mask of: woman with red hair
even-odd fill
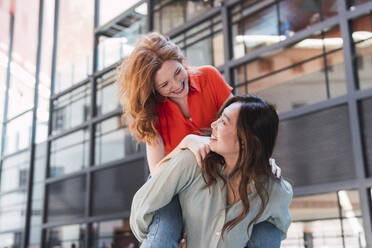
[[[119,82],[121,86],[120,96],[123,107],[123,121],[127,122],[131,132],[138,140],[146,142],[146,152],[150,173],[154,174],[159,168],[159,163],[166,155],[184,148],[189,148],[195,155],[199,165],[204,157],[210,152],[210,138],[197,136],[209,128],[221,106],[231,95],[232,89],[224,80],[218,70],[211,66],[205,66],[194,68],[187,66],[185,59],[179,47],[159,33],[150,33],[139,40],[130,56],[124,60],[119,68]],[[182,230],[182,218],[178,199],[176,196],[169,204],[157,212],[149,229],[149,233],[141,247],[177,247],[177,242]]]

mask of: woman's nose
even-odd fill
[[[211,128],[214,129],[216,125],[217,121],[217,120],[211,123]]]

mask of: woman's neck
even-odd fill
[[[238,158],[238,153],[234,154],[232,154],[223,156],[225,161],[225,174],[228,176],[234,169],[236,165]]]

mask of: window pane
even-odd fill
[[[366,247],[366,243],[363,225],[363,221],[360,207],[359,192],[355,190],[349,190],[347,191],[339,191],[338,193],[340,204],[342,211],[342,216],[346,219],[343,219],[343,228],[345,240],[345,247],[358,247],[360,244],[362,247]]]
[[[6,134],[5,149],[5,154],[11,154],[29,147],[31,140],[32,117],[32,112],[26,112],[28,113],[22,115],[22,116],[18,117],[7,124]]]
[[[136,161],[126,163],[117,167],[102,170],[98,171],[93,174],[93,205],[92,207],[93,215],[103,215],[108,214],[121,213],[124,211],[130,211],[132,199],[136,191],[143,185],[145,178],[145,167],[146,166],[144,159],[141,159]]]
[[[348,0],[348,3],[351,9],[353,9],[357,6],[367,2],[369,2],[372,0]]]
[[[129,219],[125,219],[121,220],[118,220],[94,223],[92,231],[93,233],[93,248],[106,248],[110,247],[113,248],[139,248],[139,244],[132,232],[129,225]]]
[[[172,39],[183,51],[186,57],[188,64],[192,66],[211,65],[218,66],[224,64],[224,40],[222,32],[222,24],[221,17],[217,16],[212,19],[208,20],[193,28],[177,36]]]
[[[35,82],[37,45],[38,39],[39,2],[38,0],[32,0],[28,1],[15,1],[14,34],[14,39],[12,55],[11,76],[9,94],[9,101],[8,118],[13,117],[33,107]]]
[[[34,183],[44,181],[46,174],[45,176],[46,166],[46,158],[47,144],[45,141],[44,143],[38,144],[36,145],[35,150],[34,169],[34,177],[33,179]]]
[[[154,7],[154,29],[159,32],[165,34],[180,26],[186,22],[191,20],[198,16],[202,15],[203,13],[216,6],[220,6],[223,0],[209,1],[204,1],[182,0],[171,1],[165,0],[156,0]]]
[[[22,232],[16,232],[12,233],[0,234],[0,247],[8,247],[17,248],[21,248],[22,240],[23,237]]]
[[[244,56],[245,54],[258,48],[264,46],[279,42],[280,40],[285,39],[285,36],[281,37],[278,33],[277,23],[278,21],[276,6],[272,5],[252,15],[243,18],[233,24],[233,36],[234,58],[238,58]]]
[[[237,87],[239,87],[238,93],[243,92],[242,84],[247,83],[248,92],[259,95],[276,105],[278,112],[285,112],[301,106],[307,105],[322,101],[332,97],[335,97],[346,94],[346,84],[344,68],[344,59],[340,34],[339,27],[336,26],[287,47],[263,55],[258,59],[236,68],[234,74]],[[314,92],[314,94],[308,94],[309,91]]]
[[[52,141],[51,147],[50,170],[50,177],[62,175],[74,172],[82,169],[88,166],[89,160],[89,140],[88,142],[89,134],[88,129],[83,129],[58,139]]]
[[[339,211],[337,193],[330,193],[328,194],[324,194],[311,196],[295,197],[292,201],[290,208],[290,212],[292,217],[292,222],[319,219],[339,218],[340,216]]]
[[[370,88],[372,85],[372,73],[370,69],[372,66],[372,19],[371,15],[366,15],[352,21],[352,31],[353,29],[352,38],[353,38],[356,55],[356,69],[358,73],[359,81],[359,88],[362,89]]]
[[[359,114],[361,117],[361,127],[363,143],[363,148],[366,166],[366,172],[368,177],[372,177],[372,98],[370,97],[365,99],[364,99],[359,102]]]
[[[292,222],[287,233],[287,239],[281,242],[282,247],[343,247],[342,233],[341,228],[341,220],[313,220],[315,221],[297,222]]]
[[[10,5],[10,0],[4,0],[0,6],[0,123],[4,122],[3,121],[4,110],[5,100],[5,91],[8,60],[9,60],[8,56],[9,48],[9,31],[10,17],[9,13]],[[3,125],[0,125],[0,139],[2,135],[2,129]],[[0,144],[0,152],[2,148],[1,141]]]
[[[288,119],[282,120],[279,125],[279,132],[273,157],[281,164],[282,170],[286,172],[286,176],[294,186],[310,186],[310,185],[342,181],[356,178],[351,144],[352,142],[349,121],[348,106],[344,104],[334,107],[303,115]]]
[[[20,153],[14,156],[6,158],[3,162],[2,170],[1,175],[1,186],[0,190],[1,194],[0,199],[0,232],[13,229],[22,228],[24,224],[26,201],[26,189],[28,177],[28,168],[30,155],[28,150],[27,152]]]
[[[26,204],[26,191],[19,191],[17,192],[11,193],[0,196],[0,232],[4,232],[6,230],[11,230],[24,227]]]
[[[118,85],[116,82],[116,71],[114,70],[105,74],[97,79],[97,93],[96,98],[97,102],[96,111],[97,115],[105,114],[111,111],[117,110],[121,107],[118,95],[119,95],[119,90]]]
[[[89,83],[88,83],[83,86],[76,89],[71,92],[64,95],[60,97],[53,102],[53,120],[52,133],[56,134],[67,129],[74,127],[86,121],[90,118],[91,100],[91,87]]]
[[[99,21],[100,25],[102,25],[108,22],[112,19],[123,13],[125,11],[137,3],[141,1],[139,0],[128,0],[124,1],[120,0],[107,0],[103,1],[100,1],[100,14]]]
[[[1,189],[0,187],[1,192],[5,192],[14,190],[21,189],[25,192],[27,184],[28,174],[30,155],[29,150],[18,154],[14,156],[8,158],[4,160],[1,173]]]
[[[360,213],[359,208],[359,196],[358,191],[349,190],[351,191],[340,191],[336,193],[332,193],[309,196],[298,197],[294,198],[290,206],[290,210],[293,222],[290,227],[287,235],[287,239],[282,242],[282,247],[358,247],[365,248],[366,244],[363,226],[362,219],[354,210]],[[341,209],[346,215],[340,216]]]
[[[65,248],[69,247],[76,248],[83,248],[84,246],[84,240],[86,228],[85,225],[70,225],[68,226],[64,226],[51,229],[48,229],[46,233],[46,247],[49,248],[54,248],[61,247]]]
[[[310,1],[296,0],[279,1],[258,11],[253,10],[257,5],[252,4],[256,1],[245,1],[231,9],[231,16],[233,25],[232,29],[234,53],[234,58],[238,58],[243,56],[253,50],[282,41],[309,26],[333,16],[337,15],[337,0]]]
[[[70,221],[75,220],[84,216],[84,212],[86,189],[86,178],[83,176],[80,176],[72,178],[60,182],[54,183],[49,185],[47,191],[48,197],[47,220],[48,222],[65,221]]]
[[[83,0],[79,1],[71,0],[64,0],[59,3],[58,40],[56,68],[55,82],[55,91],[58,92],[71,86],[71,85],[84,79],[92,72],[92,58],[94,34],[94,0]]]
[[[122,128],[120,116],[116,116],[96,125],[96,131],[95,138],[96,136],[95,149],[95,164],[101,164],[120,159],[138,152],[141,150],[140,145],[137,150],[137,142],[130,134],[128,128]]]
[[[324,68],[324,62],[323,58],[318,58],[305,63],[297,65],[287,70],[278,72],[266,77],[259,79],[248,84],[248,92],[252,94],[258,95],[269,101],[275,105],[278,113],[286,112],[295,108],[325,100],[327,97]],[[314,94],[308,94],[308,92],[312,92]]]
[[[39,82],[38,101],[37,120],[36,143],[40,143],[46,140],[48,135],[49,106],[49,102],[51,81],[51,77],[53,45],[54,19],[54,15],[55,7],[54,5],[55,1],[44,1],[43,4],[43,12],[42,43],[41,50],[40,67]]]
[[[133,50],[137,41],[140,37],[142,35],[146,33],[147,17],[147,3],[144,3],[130,11],[124,16],[119,20],[117,20],[114,24],[109,26],[101,31],[100,32],[98,48],[99,52],[98,61],[98,71],[117,62],[124,57],[129,55]]]

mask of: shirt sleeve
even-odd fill
[[[167,205],[175,195],[181,192],[191,184],[196,175],[200,173],[200,168],[198,167],[196,159],[192,152],[188,150],[185,150],[180,152],[169,161],[149,180],[138,190],[133,199],[132,203],[130,219],[130,225],[133,232],[137,239],[141,242],[145,239],[148,232],[148,228],[151,223],[155,211]]]
[[[221,74],[216,68],[212,66],[208,66],[208,71],[210,75],[211,75],[210,80],[212,80],[211,85],[213,91],[214,91],[217,107],[218,110],[228,98],[230,95],[233,89],[230,85],[228,85]]]
[[[291,223],[291,218],[289,210],[290,205],[292,200],[293,194],[292,186],[285,180],[281,179],[279,183],[275,183],[275,189],[270,197],[271,197],[270,202],[270,209],[271,215],[268,221],[275,225],[279,229],[282,240],[285,240],[287,232]]]

